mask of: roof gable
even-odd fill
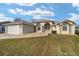
[[[71,24],[75,24],[76,23],[70,20],[65,20],[63,21],[57,24],[60,24],[58,25],[65,23]]]

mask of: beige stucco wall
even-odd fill
[[[42,32],[43,28],[43,27],[45,23],[40,23],[39,26],[37,24],[36,28],[36,32]],[[40,30],[38,30],[38,27],[40,27]]]
[[[58,24],[56,27],[57,34],[60,34],[60,28]]]
[[[52,26],[52,30],[55,31],[56,31],[57,27],[56,29],[56,26]]]
[[[67,31],[63,31],[63,23],[59,23],[61,24],[59,25],[60,24],[56,25],[56,28],[55,25],[52,24],[52,22],[49,22],[51,26],[50,30],[45,31],[49,33],[50,31],[50,34],[52,30],[55,31],[57,31],[57,34],[71,34],[71,35],[75,34],[75,24],[71,23],[73,22],[68,22],[67,25]],[[42,32],[43,28],[43,27],[45,23],[40,23],[40,28],[42,29],[38,31],[37,29],[38,25],[36,28],[36,32]],[[68,25],[71,24],[73,25]]]
[[[61,32],[61,34],[69,34],[69,24],[67,24],[67,31],[63,31],[63,25],[60,27],[62,27]]]
[[[6,29],[6,33],[9,34],[22,34],[22,25],[10,25],[12,26],[7,26]]]
[[[71,34],[74,35],[75,35],[75,24],[71,25]]]
[[[36,25],[36,32],[42,32],[42,24],[41,23],[38,25]],[[38,27],[40,27],[40,30],[38,30]]]
[[[28,25],[23,25],[23,34],[29,33],[33,33],[34,31],[34,26]]]
[[[56,26],[57,34],[69,34],[74,35],[75,33],[75,24],[71,25],[67,24],[67,31],[63,31],[63,25],[59,26],[59,25]]]
[[[69,34],[69,25],[67,23],[67,31],[63,31],[63,25],[59,26],[60,25],[57,25],[56,29],[57,27],[57,34]]]
[[[40,27],[39,25],[40,29],[41,30],[38,30],[38,26],[36,26],[36,32],[43,32],[44,28],[44,24],[46,23],[40,23]],[[50,29],[45,31],[47,33],[51,33],[52,29],[52,22],[49,22],[50,26]],[[36,25],[36,24],[35,23],[35,25]]]

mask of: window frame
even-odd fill
[[[44,27],[44,29],[50,29],[50,24],[45,24]]]
[[[65,31],[67,31],[67,24],[63,24],[62,30]]]

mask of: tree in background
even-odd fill
[[[74,33],[79,35],[79,25],[77,25],[75,29],[77,30],[74,31],[76,32]]]
[[[20,18],[15,18],[14,22],[18,22],[25,21]]]

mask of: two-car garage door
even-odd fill
[[[20,25],[10,25],[12,26],[7,26],[7,30],[8,28],[7,33],[10,34],[18,34],[22,33],[21,30],[22,32],[22,28],[20,28]]]

